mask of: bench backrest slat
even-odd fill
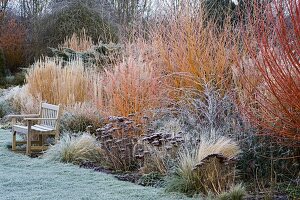
[[[40,120],[39,124],[43,126],[49,127],[55,129],[56,129],[58,125],[58,121],[60,109],[60,106],[50,104],[46,103],[41,103],[40,117],[43,118],[55,118],[58,120]]]

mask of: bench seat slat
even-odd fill
[[[51,127],[49,127],[41,125],[35,125],[32,127],[35,127],[46,130],[51,131],[55,130]]]
[[[47,127],[38,125],[35,125],[30,128],[34,131],[47,132],[55,131],[53,130],[55,129]],[[13,127],[13,131],[15,131],[22,134],[28,134],[28,127],[26,126],[18,125],[14,125]]]

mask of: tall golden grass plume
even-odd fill
[[[69,105],[80,102],[84,102],[89,100],[90,82],[92,74],[83,68],[85,67],[80,59],[73,60],[64,64],[61,59],[53,58],[44,58],[36,62],[27,72],[26,77],[26,81],[28,89],[29,94],[35,97],[40,97],[41,99],[50,103],[56,104]]]

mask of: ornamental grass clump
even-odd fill
[[[67,163],[80,164],[87,162],[96,163],[101,163],[103,156],[102,157],[103,152],[100,146],[94,137],[88,134],[84,134],[76,136],[73,136],[69,134],[66,134],[61,137],[58,143],[48,149],[44,155],[45,158],[54,161],[58,161]]]
[[[44,58],[34,63],[32,67],[28,71],[26,75],[26,85],[29,95],[33,96],[34,98],[43,100],[53,104],[70,105],[77,103],[81,103],[90,100],[91,96],[90,84],[92,77],[93,72],[85,69],[83,64],[80,59],[74,60],[64,63],[61,59],[51,58]]]
[[[213,137],[207,138],[202,137],[198,147],[191,150],[184,148],[179,154],[178,165],[176,169],[176,173],[169,179],[167,190],[170,191],[178,191],[186,194],[190,196],[200,193],[206,195],[210,193],[219,194],[228,190],[234,184],[235,178],[235,163],[234,161],[240,152],[240,150],[236,142],[224,137],[214,138]]]
[[[134,113],[137,120],[140,119],[147,111],[158,108],[161,104],[162,86],[159,79],[160,75],[157,72],[152,64],[143,62],[143,59],[140,55],[137,59],[132,55],[127,58],[121,63],[117,65],[112,69],[106,69],[105,71],[99,79],[98,83],[95,83],[96,87],[100,83],[103,87],[97,87],[98,98],[96,95],[94,101],[98,108],[102,110],[106,116],[127,116]]]

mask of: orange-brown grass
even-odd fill
[[[80,52],[89,50],[94,44],[92,38],[93,37],[88,36],[86,33],[85,29],[83,28],[79,34],[79,35],[75,33],[70,37],[66,37],[62,45],[59,45],[59,48],[69,48],[73,50],[78,51]]]
[[[289,139],[300,142],[300,61],[299,57],[300,53],[300,2],[296,0],[289,0],[285,1],[277,0],[265,8],[265,20],[259,20],[255,17],[248,25],[247,33],[250,30],[256,33],[249,37],[249,34],[244,34],[244,42],[249,54],[249,60],[252,62],[246,62],[240,61],[238,69],[240,74],[240,81],[242,84],[242,92],[245,98],[240,99],[245,102],[243,108],[250,120],[264,131],[263,134],[269,134],[278,138],[280,142],[285,141],[281,139]],[[251,76],[254,71],[255,77]],[[294,144],[289,142],[290,146]]]
[[[97,90],[94,96],[98,106],[98,108],[104,112],[106,116],[112,115],[115,116],[127,116],[134,113],[138,117],[139,117],[149,110],[157,108],[160,104],[161,86],[159,82],[159,74],[156,73],[151,63],[145,63],[139,58],[135,58],[130,56],[121,63],[117,65],[112,69],[105,70],[103,74],[98,77],[98,83],[95,82],[95,87]]]
[[[177,15],[171,16],[166,20],[154,26],[150,32],[150,34],[153,39],[153,43],[159,54],[162,62],[160,67],[163,69],[169,83],[175,90],[183,88],[191,88],[199,91],[203,91],[203,86],[208,83],[219,89],[229,90],[232,85],[232,74],[231,70],[232,60],[231,56],[236,49],[235,42],[237,35],[233,34],[230,23],[225,19],[224,26],[222,29],[218,27],[213,23],[205,20],[205,16],[200,13],[191,15],[189,10],[175,14]],[[170,97],[176,99],[180,93],[173,93]]]
[[[28,70],[26,78],[27,88],[28,93],[36,99],[40,99],[50,103],[66,105],[72,105],[76,103],[91,102],[95,104],[98,109],[99,113],[106,117],[111,116],[127,116],[134,113],[138,120],[148,111],[159,107],[161,102],[162,86],[160,82],[160,74],[154,68],[149,58],[145,58],[148,50],[146,42],[140,42],[134,46],[128,45],[127,55],[121,63],[111,68],[107,69],[102,72],[98,72],[92,68],[85,69],[82,61],[78,60],[71,61],[64,64],[60,59],[46,58],[37,62]]]
[[[88,101],[92,95],[89,93],[92,93],[89,86],[90,85],[91,75],[92,74],[85,70],[82,61],[76,60],[71,61],[64,65],[62,60],[50,58],[46,58],[38,61],[29,69],[26,76],[26,80],[28,91],[32,96],[54,104],[71,105],[75,103]]]

